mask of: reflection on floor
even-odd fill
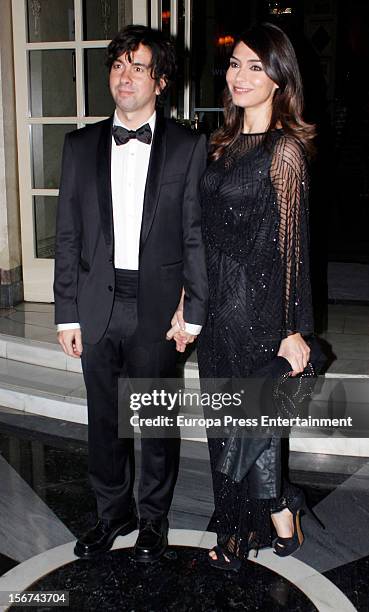
[[[71,540],[73,535],[41,499],[37,493],[38,486],[40,482],[39,476],[35,472],[40,463],[36,458],[35,467],[32,463],[33,479],[35,490],[29,486],[17,471],[9,463],[4,457],[0,457],[0,479],[3,491],[11,491],[11,496],[4,496],[1,503],[1,519],[3,535],[1,547],[1,553],[16,560],[23,560],[36,555],[48,549]],[[39,442],[32,442],[32,455],[43,454],[43,449]],[[23,508],[28,510],[24,513]],[[40,475],[43,481],[43,474]]]
[[[137,568],[129,554],[129,549],[116,550],[95,561],[75,561],[55,570],[32,585],[32,590],[70,590],[71,610],[227,610],[231,609],[252,610],[347,610],[332,601],[317,609],[298,587],[293,572],[287,579],[258,564],[247,562],[242,573],[234,577],[208,568],[205,550],[190,548],[184,546],[172,547],[158,564]],[[72,540],[94,522],[95,513],[94,499],[86,477],[87,461],[86,430],[84,426],[38,417],[28,417],[28,427],[24,427],[24,415],[0,412],[0,472],[1,487],[0,508],[0,573],[5,573],[15,566],[39,553]],[[316,456],[292,453],[290,461],[290,478],[306,490],[308,501],[326,525],[326,532],[318,531],[306,516],[302,524],[307,540],[295,557],[324,575],[346,595],[356,609],[363,612],[368,610],[369,590],[367,577],[369,568],[369,459]],[[183,442],[181,470],[169,519],[171,528],[205,531],[212,512],[211,482],[206,444]],[[286,564],[274,556],[276,572]],[[139,443],[137,453],[137,472],[140,467]],[[323,589],[318,580],[316,590]],[[323,591],[320,598],[328,600]]]

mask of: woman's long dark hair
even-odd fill
[[[239,42],[243,42],[258,55],[267,76],[279,86],[275,91],[272,103],[272,114],[269,126],[268,132],[274,129],[280,124],[286,134],[294,136],[302,143],[308,155],[312,155],[314,151],[315,126],[307,123],[302,119],[303,105],[303,90],[301,77],[295,52],[287,35],[278,27],[269,23],[262,23],[251,27],[241,35],[234,45],[233,50]],[[233,104],[231,95],[227,86],[223,94],[224,112],[224,124],[212,136],[210,140],[210,155],[212,159],[217,159],[222,156],[226,148],[237,139],[243,128],[244,109]]]

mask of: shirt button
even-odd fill
[[[109,284],[108,289],[111,293],[113,291],[113,287],[110,285]]]

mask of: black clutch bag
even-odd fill
[[[315,335],[304,339],[310,347],[310,360],[303,372],[296,377],[290,378],[291,365],[285,358],[277,356],[269,363],[253,373],[252,378],[263,382],[259,389],[257,398],[252,399],[263,404],[263,413],[271,415],[291,418],[297,416],[304,400],[310,397],[313,391],[318,374],[323,370],[328,360]],[[247,474],[251,467],[265,449],[269,449],[272,438],[264,430],[263,437],[251,437],[249,430],[244,428],[234,427],[229,434],[217,463],[216,469],[236,482],[240,482]]]

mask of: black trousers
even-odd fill
[[[107,330],[100,342],[93,345],[83,343],[82,366],[87,393],[88,413],[89,477],[96,496],[98,516],[105,519],[124,518],[135,505],[133,491],[135,473],[134,440],[132,436],[126,438],[118,436],[118,389],[120,377],[139,378],[158,378],[175,376],[176,352],[174,342],[163,341],[153,344],[146,344],[143,338],[136,338],[134,333],[137,326],[137,303],[135,298],[117,295],[115,299],[112,314]],[[140,517],[156,519],[166,516],[169,510],[178,473],[180,445],[180,440],[179,436],[169,438],[141,437],[141,470],[138,493],[138,508]]]

